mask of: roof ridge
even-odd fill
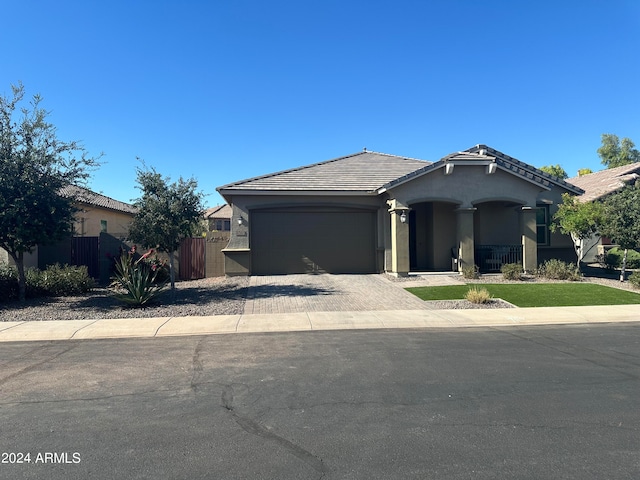
[[[257,176],[226,184],[217,188],[217,191],[223,190],[231,187],[238,186],[258,180],[274,177],[284,174],[301,171],[311,168],[336,162],[361,155],[368,154],[382,155],[401,159],[425,162],[429,162],[429,161],[403,156],[389,154],[381,152],[372,151],[364,149],[363,151],[323,161],[297,167]]]

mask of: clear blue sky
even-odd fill
[[[355,153],[363,149],[432,160],[482,142],[535,166],[559,164],[572,176],[581,168],[602,169],[597,153],[601,133],[614,133],[640,143],[640,1],[634,0],[481,0],[359,0],[237,0],[179,1],[5,0],[2,6],[0,93],[9,95],[11,83],[23,82],[28,95],[40,93],[62,140],[81,140],[92,155],[104,152],[103,166],[93,174],[92,189],[125,202],[139,196],[135,180],[136,156],[171,179],[196,177],[209,207],[222,202],[214,188],[233,181]]]

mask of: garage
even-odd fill
[[[376,273],[376,216],[374,211],[348,208],[322,207],[297,207],[281,209],[255,210],[251,212],[250,232],[251,266],[252,274],[333,273]]]

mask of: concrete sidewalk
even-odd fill
[[[390,329],[490,327],[602,323],[621,322],[640,322],[640,305],[618,305],[612,306],[518,308],[514,309],[425,310],[346,311],[232,315],[126,319],[83,320],[32,322],[0,322],[0,342],[122,338],[148,338],[193,335],[228,334],[259,332],[292,332],[320,330],[361,329]]]

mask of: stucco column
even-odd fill
[[[463,268],[475,265],[475,260],[474,223],[474,213],[477,209],[473,207],[461,207],[455,210],[457,215],[457,242],[459,262],[458,263],[458,269],[461,273]]]
[[[409,241],[408,208],[399,204],[396,200],[392,200],[389,211],[391,218],[391,269],[393,273],[399,276],[407,276],[410,269],[409,250]],[[403,211],[405,215],[405,223],[401,221]]]
[[[521,222],[522,230],[521,234],[523,254],[523,270],[526,272],[533,272],[537,267],[537,243],[536,220],[536,208],[527,206],[521,208]]]

